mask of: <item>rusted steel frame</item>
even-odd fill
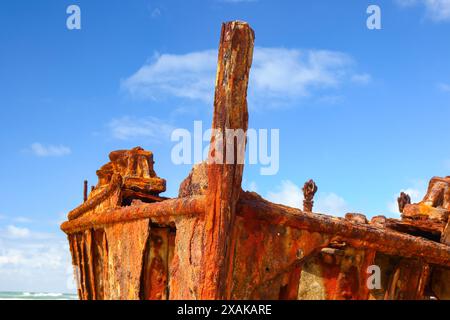
[[[316,232],[330,234],[345,241],[352,246],[372,249],[387,254],[405,257],[410,257],[421,258],[429,263],[450,267],[450,248],[445,245],[394,231],[369,225],[352,223],[338,218],[316,214],[306,214],[301,210],[271,203],[260,198],[258,200],[250,199],[247,195],[245,199],[240,199],[237,208],[239,214],[248,218],[260,219],[274,224],[289,226],[300,229],[305,229],[311,232]]]
[[[170,228],[166,227],[161,228],[155,226],[151,226],[150,233],[144,253],[143,272],[141,283],[141,299],[146,300],[168,300],[168,295],[169,266],[170,264],[169,256],[170,236]]]
[[[143,200],[142,199],[148,200],[154,202],[158,202],[166,200],[170,199],[169,198],[157,196],[157,195],[148,194],[128,189],[123,189],[122,192],[122,198],[130,198]]]
[[[95,285],[95,277],[97,276],[94,271],[94,267],[93,246],[93,231],[91,230],[86,230],[84,233],[83,239],[83,243],[85,251],[86,251],[85,258],[87,261],[87,272],[89,276],[89,289],[92,301],[93,300],[97,300],[97,295]]]
[[[111,180],[110,184],[106,189],[96,196],[91,199],[87,199],[81,206],[69,212],[68,217],[69,220],[73,220],[79,217],[85,213],[93,209],[101,203],[107,200],[116,190],[120,189],[122,182],[122,177],[118,174],[114,174]]]
[[[88,198],[88,182],[86,179],[84,182],[83,194],[83,198],[84,202],[86,202]]]
[[[443,231],[441,237],[441,243],[443,243],[447,245],[450,245],[450,218],[446,226]]]
[[[140,297],[140,288],[143,267],[144,252],[148,239],[150,231],[150,223],[149,219],[142,219],[138,220],[130,221],[107,226],[105,230],[108,246],[108,264],[111,268],[108,268],[108,281],[106,295],[106,300],[138,300]]]
[[[160,202],[147,204],[147,203],[125,207],[108,212],[99,214],[83,216],[75,220],[64,222],[61,226],[62,231],[70,234],[92,228],[96,228],[117,223],[142,219],[155,219],[159,222],[169,223],[174,222],[175,217],[186,215],[203,215],[205,210],[205,196],[195,196],[187,198],[179,198],[167,200]]]
[[[71,235],[73,236],[68,236],[69,246],[72,256],[72,263],[74,274],[74,279],[76,282],[77,291],[79,299],[82,300],[83,298],[82,282],[81,275],[81,259],[79,251],[77,242],[76,235]]]
[[[418,260],[402,259],[395,268],[393,273],[391,276],[389,284],[384,297],[385,300],[420,300],[424,298],[424,292],[425,286],[428,281],[430,274],[430,266]]]
[[[425,232],[436,233],[442,233],[444,229],[445,225],[443,223],[430,220],[411,220],[407,219],[401,220],[389,218],[390,219],[386,219],[385,226],[387,228],[395,229],[400,227],[415,229],[420,230]]]
[[[208,188],[206,196],[206,208],[203,233],[203,244],[205,249],[200,273],[203,280],[199,289],[199,299],[222,299],[226,298],[227,285],[231,285],[226,281],[230,265],[230,253],[233,252],[231,235],[235,217],[235,209],[241,190],[242,177],[244,165],[238,161],[245,155],[245,141],[233,142],[233,149],[229,151],[227,129],[238,129],[246,133],[248,127],[247,92],[249,73],[252,61],[254,41],[254,33],[247,23],[235,21],[223,24],[222,29],[219,49],[211,140],[209,154],[209,160],[207,169],[208,177]],[[230,156],[233,156],[233,162],[229,164]],[[221,163],[215,163],[217,159]]]
[[[288,290],[292,292],[286,293],[286,297],[281,297],[280,300],[297,300],[298,289],[300,278],[301,271],[304,264],[307,260],[316,255],[320,253],[322,246],[318,246],[315,250],[313,250],[308,254],[301,258],[293,262],[285,268],[273,275],[270,279],[266,279],[256,284],[255,285],[250,296],[253,296],[255,292],[259,290],[263,284],[284,276],[289,273],[290,280],[288,284],[290,287]]]

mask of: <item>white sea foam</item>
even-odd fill
[[[24,296],[39,297],[59,297],[65,295],[62,293],[36,293],[24,292],[23,294]]]
[[[36,292],[0,292],[0,300],[76,300],[78,299],[77,295],[73,294],[63,293]]]

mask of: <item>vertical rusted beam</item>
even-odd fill
[[[83,198],[83,201],[86,202],[88,198],[88,181],[86,180],[84,180]]]
[[[429,265],[418,260],[406,259],[405,258],[400,261],[391,277],[388,289],[385,294],[385,300],[420,300],[424,298],[424,290],[429,277],[430,271]]]
[[[81,259],[79,251],[78,252],[77,235],[75,234],[68,236],[69,243],[71,254],[72,252],[72,263],[74,274],[74,278],[77,289],[78,296],[80,300],[83,300],[83,295],[81,281],[81,274],[80,270],[81,266]]]
[[[150,235],[145,253],[143,271],[143,275],[141,283],[141,298],[145,300],[168,300],[167,287],[169,274],[168,271],[169,237],[170,229],[153,226],[151,228]]]
[[[430,286],[434,296],[440,300],[450,300],[450,269],[441,268],[434,266],[430,281]]]
[[[298,293],[299,285],[302,269],[300,264],[294,266],[292,271],[287,274],[287,284],[284,286],[280,288],[279,300],[297,300],[298,298]]]
[[[93,254],[94,254],[93,245],[93,237],[92,233],[95,231],[88,229],[83,234],[84,246],[86,263],[87,263],[86,269],[89,279],[89,285],[88,289],[89,289],[92,301],[98,299],[95,285],[96,281],[96,277],[101,275],[97,275],[94,270],[94,266],[95,262]]]
[[[450,217],[446,225],[446,226],[443,231],[441,237],[441,243],[443,243],[447,245],[450,245]]]
[[[98,229],[96,230],[92,230],[92,257],[93,262],[94,276],[95,296],[95,300],[105,300],[105,287],[108,282],[108,269],[107,271],[108,263],[106,237],[106,235],[103,229]]]
[[[199,289],[199,299],[222,299],[226,297],[227,286],[226,282],[230,258],[231,232],[235,218],[235,210],[241,189],[243,166],[238,160],[242,154],[242,149],[233,142],[233,148],[228,149],[226,135],[227,129],[240,129],[245,133],[248,127],[247,92],[249,73],[252,61],[254,41],[254,33],[247,23],[234,21],[223,24],[221,35],[218,60],[211,141],[208,165],[208,184],[207,199],[203,235],[204,252],[201,274],[202,282]],[[228,160],[234,154],[234,159],[230,164]]]
[[[107,226],[105,230],[108,249],[107,255],[108,259],[108,282],[105,291],[105,300],[138,300],[140,297],[140,293],[144,254],[150,231],[149,220],[145,219],[120,223]]]
[[[314,203],[313,198],[318,189],[315,183],[311,178],[310,180],[305,183],[303,189],[302,189],[304,197],[303,204],[303,211],[308,212],[312,212]]]
[[[81,291],[81,295],[80,300],[90,300],[92,295],[91,295],[89,282],[90,283],[88,268],[87,263],[88,265],[88,260],[86,256],[85,239],[84,241],[83,233],[76,233],[75,236],[76,245],[80,262],[78,266],[79,268],[80,285]]]

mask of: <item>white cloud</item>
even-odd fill
[[[16,265],[22,263],[24,259],[20,252],[16,250],[8,250],[0,254],[0,267],[2,267],[4,265]]]
[[[307,97],[321,90],[336,88],[346,81],[352,72],[350,71],[353,61],[349,56],[343,53],[331,51],[313,50],[281,49],[279,48],[256,48],[250,78],[249,94],[250,94],[249,100],[259,106],[264,105],[274,105],[285,104],[297,99]]]
[[[336,89],[345,83],[355,83],[364,84],[370,82],[370,75],[355,73],[354,68],[355,62],[349,55],[336,51],[255,47],[253,62],[250,76],[249,93],[249,105],[256,104],[258,108],[270,106],[289,104],[297,99],[311,96],[323,90],[331,90]],[[217,50],[207,50],[179,55],[167,54],[157,55],[130,77],[122,81],[122,88],[128,92],[134,97],[154,99],[173,97],[197,100],[212,104],[214,90],[217,55]]]
[[[162,139],[170,138],[170,135],[174,128],[170,125],[158,119],[153,117],[143,118],[137,118],[125,116],[125,117],[114,119],[108,124],[110,130],[113,137],[120,140],[130,140],[142,138],[150,138],[158,141]]]
[[[73,292],[73,289],[67,286],[72,278],[72,273],[70,253],[68,243],[62,234],[55,235],[47,234],[45,238],[40,233],[27,229],[10,226],[0,233],[0,291],[55,292]],[[12,234],[17,237],[11,237]]]
[[[6,229],[6,236],[8,236],[12,238],[27,238],[31,236],[31,233],[29,229],[25,228],[17,227],[13,225],[9,225]]]
[[[450,20],[450,0],[424,0],[425,5],[427,9],[427,13],[433,20],[437,21]]]
[[[39,157],[56,157],[63,156],[71,154],[71,149],[68,147],[61,145],[57,146],[53,145],[48,145],[46,146],[40,143],[37,143],[37,142],[32,144],[30,149],[32,153]]]
[[[49,239],[53,236],[52,235],[48,233],[38,232],[33,232],[28,228],[23,227],[19,227],[15,225],[9,225],[4,228],[0,230],[0,239],[2,235],[4,238],[11,239],[19,239],[38,240],[42,240]]]
[[[15,218],[12,220],[18,223],[29,223],[33,222],[33,220],[29,218],[20,216]]]
[[[400,190],[397,195],[394,195],[392,200],[388,204],[388,211],[393,214],[400,215],[398,207],[398,204],[397,199],[401,192],[403,192],[407,194],[411,197],[411,203],[416,203],[421,201],[425,194],[425,189],[421,188],[423,187],[417,186],[419,187],[414,187],[403,189]]]
[[[14,217],[9,217],[5,215],[1,215],[0,213],[0,220],[9,220],[17,223],[21,223],[24,224],[33,222],[33,220],[27,217],[22,216]]]
[[[217,52],[212,50],[207,51],[195,52],[182,55],[164,54],[163,55],[155,54],[150,63],[143,66],[133,75],[122,82],[122,87],[134,96],[153,99],[159,99],[168,96],[200,100],[209,103],[212,99],[213,93],[210,88],[214,83],[215,76],[214,71],[217,60]]]
[[[274,191],[270,191],[267,195],[267,199],[272,202],[296,208],[301,208],[303,199],[301,188],[292,182],[288,180],[281,181],[281,185],[277,186]]]
[[[281,204],[296,208],[302,208],[303,204],[303,194],[301,188],[288,180],[283,180],[280,185],[276,187],[275,191],[272,191],[267,194],[267,199],[272,202]],[[322,213],[335,216],[343,216],[350,211],[346,202],[343,198],[334,193],[324,192],[319,192],[314,202],[314,212]]]
[[[351,211],[348,206],[347,202],[341,197],[334,193],[319,193],[316,202],[315,200],[314,212],[323,213],[336,216],[345,216],[345,214]]]
[[[443,21],[450,20],[450,0],[395,0],[399,5],[405,7],[409,7],[420,4],[424,6],[426,10],[426,15],[431,19],[438,22]]]
[[[249,184],[248,190],[253,192],[257,192],[257,189],[258,191],[257,185],[255,181],[251,181]]]

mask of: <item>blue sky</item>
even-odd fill
[[[65,236],[58,228],[68,211],[81,203],[83,179],[96,184],[95,171],[106,162],[110,151],[139,145],[155,152],[155,171],[169,182],[166,196],[176,196],[179,184],[190,171],[191,165],[174,165],[170,157],[174,142],[169,141],[172,128],[193,129],[193,122],[200,119],[207,127],[211,122],[216,55],[222,22],[235,19],[248,21],[256,33],[254,66],[252,70],[249,92],[250,128],[280,129],[280,170],[275,176],[260,176],[258,166],[246,166],[243,185],[274,201],[300,206],[300,186],[311,177],[319,186],[315,209],[338,216],[348,211],[399,217],[395,212],[395,195],[406,189],[416,201],[422,197],[428,181],[434,175],[446,176],[450,171],[450,151],[446,143],[449,139],[450,99],[450,0],[308,1],[218,1],[154,1],[146,0],[32,1],[2,1],[0,13],[0,147],[3,151],[0,163],[0,189],[3,199],[0,205],[0,290],[49,291],[70,291],[65,284],[71,272]],[[72,4],[80,5],[82,30],[66,29],[66,8]],[[369,30],[366,26],[368,4],[377,4],[381,8],[382,30]]]

